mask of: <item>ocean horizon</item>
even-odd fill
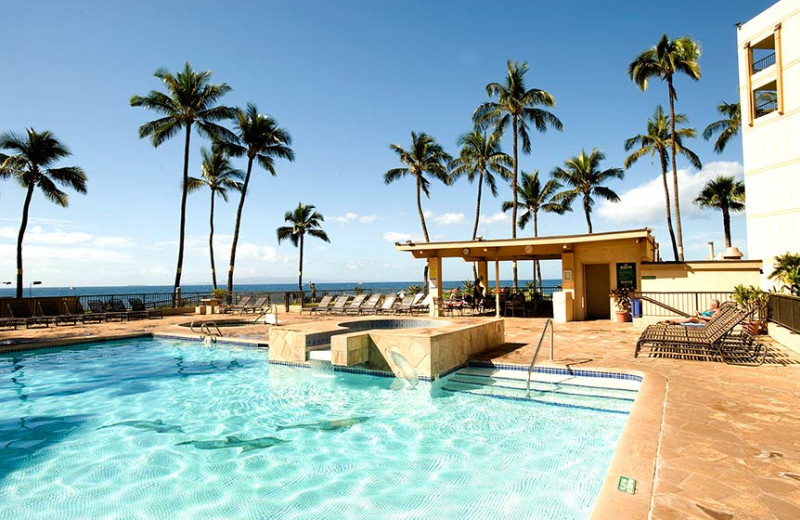
[[[173,287],[169,285],[144,285],[98,286],[51,287],[40,285],[32,286],[26,286],[23,293],[23,297],[84,296],[126,294],[171,294]],[[387,281],[383,282],[315,282],[316,292],[331,291],[352,291],[366,289],[379,292],[398,292],[407,288],[413,284],[421,285],[420,281]],[[234,292],[276,292],[297,291],[297,283],[265,283],[263,284],[239,284],[234,287]],[[203,292],[210,293],[212,289],[212,284],[199,284],[195,285],[185,285],[181,287],[183,294]],[[15,288],[9,286],[0,289],[0,298],[15,297]],[[463,284],[462,280],[443,281],[443,290],[450,290]],[[561,279],[543,279],[543,287],[554,288],[561,284]],[[500,280],[500,286],[512,286],[512,280]],[[523,288],[530,279],[519,279],[519,286]],[[305,291],[310,291],[309,284],[304,282],[303,287]],[[494,286],[493,280],[489,280],[489,285]]]

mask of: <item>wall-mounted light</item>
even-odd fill
[[[31,297],[32,293],[32,286],[37,285],[41,285],[42,283],[42,281],[32,281],[29,286],[29,298]]]

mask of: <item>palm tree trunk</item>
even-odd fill
[[[592,225],[590,217],[591,209],[589,202],[589,196],[586,194],[584,194],[584,209],[586,217],[588,228],[588,233],[592,235]]]
[[[426,242],[430,241],[421,205],[421,181],[420,177],[421,173],[416,175],[416,196],[418,212],[420,218],[424,236]],[[427,295],[428,289],[428,265],[426,260],[423,273],[423,281],[424,291]]]
[[[474,228],[473,229],[472,240],[475,241],[477,237],[477,229],[478,231],[482,194],[482,185],[484,181],[484,170],[481,170],[479,176],[475,220]],[[478,276],[476,264],[473,262],[473,279],[477,279]]]
[[[540,264],[538,259],[534,261],[535,272],[534,279],[534,286],[537,280],[540,293],[542,288],[542,280]],[[534,237],[538,237],[538,210],[533,212],[534,233]]]
[[[298,270],[299,279],[298,283],[299,291],[303,292],[302,283],[303,260],[304,252],[304,233],[300,233],[299,257],[299,272]]]
[[[16,298],[23,298],[23,263],[22,250],[23,240],[27,225],[29,209],[35,186],[32,178],[27,190],[27,191],[24,203],[21,223],[17,243],[17,263]]]
[[[672,154],[671,158],[673,173],[673,195],[675,211],[675,216],[677,231],[677,242],[678,260],[684,261],[682,234],[682,229],[680,213],[679,197],[678,176],[676,162],[676,150],[677,146],[676,139],[675,119],[674,98],[674,92],[672,76],[668,74],[667,78],[669,90],[670,114],[671,142]]]
[[[213,243],[214,227],[214,213],[215,195],[215,191],[211,190],[210,222],[209,250],[210,252],[210,260],[213,290],[217,291],[217,282],[215,270],[215,263]]]
[[[669,189],[667,179],[667,164],[666,151],[662,150],[660,152],[660,160],[662,173],[662,177],[665,195],[665,201],[667,225],[670,236],[675,261],[679,260],[676,240],[672,222],[671,211],[671,204],[669,196]]]
[[[724,234],[725,242],[726,249],[731,247],[731,242],[730,219],[730,213],[727,204],[722,204],[721,208],[723,217]]]
[[[191,127],[191,122],[186,125],[183,175],[180,222],[179,245],[176,273],[173,291],[173,307],[177,306],[176,295],[181,282],[182,268],[184,252],[186,214],[188,188],[188,176]]]
[[[234,271],[236,252],[238,241],[242,214],[252,169],[254,157],[249,157],[246,175],[241,191],[241,195],[237,211],[235,226],[231,249],[227,285],[227,293],[228,303],[230,304],[232,300]]]
[[[513,165],[512,204],[512,239],[516,239],[517,215],[518,196],[517,193],[518,171],[518,138],[517,117],[516,115],[512,117],[513,135]],[[512,261],[512,282],[513,290],[516,292],[518,285],[518,278],[517,265],[516,261]]]

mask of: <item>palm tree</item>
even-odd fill
[[[716,132],[720,133],[715,143],[714,148],[715,153],[722,153],[724,149],[730,140],[739,133],[741,122],[741,107],[739,102],[733,103],[722,102],[717,106],[717,110],[723,115],[723,119],[719,120],[708,125],[704,130],[702,134],[705,140],[709,140]]]
[[[275,159],[279,158],[293,161],[295,157],[294,153],[290,146],[292,141],[289,132],[283,128],[279,127],[277,121],[269,115],[259,113],[255,104],[248,103],[245,109],[236,109],[234,121],[235,121],[236,134],[232,138],[220,143],[221,149],[229,155],[238,157],[246,156],[248,160],[247,167],[236,217],[227,282],[227,289],[229,301],[232,297],[235,259],[239,236],[243,209],[251,177],[254,162],[258,162],[259,165],[273,176],[276,176]]]
[[[523,209],[518,221],[519,228],[523,229],[532,219],[534,230],[534,237],[538,237],[538,212],[552,212],[560,215],[573,210],[562,200],[558,200],[558,191],[563,187],[556,179],[549,179],[542,188],[537,170],[533,170],[530,175],[521,171],[521,181],[517,188]],[[534,260],[534,287],[537,281],[541,290],[542,283],[540,266],[538,260]],[[503,212],[513,208],[513,201],[505,201],[502,206]]]
[[[624,170],[620,168],[611,168],[602,171],[598,169],[600,162],[605,159],[605,155],[594,147],[588,156],[583,149],[578,156],[567,159],[564,164],[566,168],[556,167],[551,174],[554,178],[572,187],[554,197],[557,202],[561,202],[569,208],[574,199],[579,196],[583,196],[583,204],[588,227],[588,233],[592,234],[592,226],[590,215],[594,202],[593,195],[602,197],[612,202],[619,202],[619,196],[613,191],[601,184],[612,178],[624,179]]]
[[[174,287],[174,293],[178,290],[181,280],[184,251],[186,209],[189,175],[189,157],[191,130],[195,125],[200,135],[211,138],[224,138],[231,133],[215,122],[231,118],[234,112],[230,107],[216,105],[220,98],[232,89],[225,83],[215,84],[210,83],[211,71],[195,72],[187,61],[182,72],[174,74],[163,68],[156,69],[154,76],[163,82],[166,88],[166,93],[153,90],[145,96],[131,96],[130,105],[136,107],[140,106],[154,111],[164,116],[139,127],[139,138],[149,137],[154,147],[158,147],[183,129],[185,133],[183,174],[181,188],[182,192],[178,257]]]
[[[291,226],[282,226],[277,229],[277,237],[279,245],[284,240],[289,239],[295,247],[299,247],[299,277],[298,286],[300,291],[302,291],[302,278],[304,251],[304,238],[306,234],[316,237],[327,242],[331,242],[320,224],[324,221],[324,217],[319,213],[314,210],[316,206],[299,204],[293,211],[289,211],[285,213],[285,221],[291,223]]]
[[[714,180],[708,181],[694,201],[700,208],[712,208],[722,210],[725,241],[725,248],[731,248],[730,227],[730,212],[739,212],[745,210],[745,187],[743,181],[737,181],[733,176],[719,176]]]
[[[700,67],[698,61],[701,53],[700,45],[689,37],[685,36],[670,40],[665,33],[657,45],[641,53],[628,67],[628,73],[631,79],[643,91],[647,90],[650,77],[658,77],[667,82],[668,88],[670,112],[671,157],[673,174],[673,195],[677,233],[677,245],[679,260],[683,261],[683,247],[676,159],[678,139],[675,124],[675,110],[674,103],[677,98],[677,94],[674,85],[674,74],[683,73],[695,80],[699,80],[701,75]]]
[[[549,126],[559,130],[563,128],[561,121],[552,113],[536,106],[555,107],[555,98],[549,92],[539,89],[527,89],[524,82],[524,76],[528,69],[527,61],[520,64],[507,60],[507,74],[504,84],[490,82],[486,87],[487,94],[490,98],[497,97],[497,102],[488,102],[479,106],[473,114],[473,121],[480,126],[492,125],[501,133],[510,126],[513,132],[512,227],[512,238],[516,238],[517,212],[518,198],[516,189],[518,182],[518,138],[522,138],[522,148],[525,153],[531,153],[531,144],[528,123],[532,123],[538,131],[545,132]],[[516,262],[513,262],[513,288],[517,288],[518,282]]]
[[[768,277],[783,283],[782,289],[787,289],[791,294],[800,296],[800,254],[793,254],[787,251],[785,254],[776,256],[773,263],[773,270]]]
[[[190,193],[206,186],[211,190],[209,249],[213,289],[217,291],[217,283],[213,243],[214,229],[214,209],[216,196],[220,196],[224,201],[228,201],[227,190],[241,192],[242,188],[241,181],[244,175],[241,170],[233,168],[228,157],[215,145],[210,152],[205,146],[200,150],[203,159],[201,167],[201,178],[190,177],[188,182],[187,189]]]
[[[672,143],[669,128],[669,119],[662,107],[658,104],[652,117],[647,120],[647,133],[634,136],[625,141],[625,150],[629,151],[638,145],[634,152],[625,159],[624,166],[627,170],[642,157],[649,154],[653,158],[657,154],[660,162],[665,198],[666,218],[675,260],[679,259],[678,249],[672,222],[671,207],[667,177],[667,162]],[[677,151],[688,159],[693,166],[699,169],[702,167],[699,157],[693,152],[682,145],[682,138],[694,138],[696,134],[695,129],[687,128],[676,129],[678,141],[676,147]],[[676,114],[676,123],[681,124],[686,123],[689,119],[683,114]]]
[[[459,157],[453,161],[449,182],[451,183],[464,174],[471,183],[477,179],[478,188],[475,219],[472,236],[472,240],[476,239],[480,216],[482,192],[482,188],[485,183],[492,195],[497,196],[496,182],[494,176],[496,174],[505,179],[510,179],[511,173],[508,168],[512,160],[506,153],[502,152],[499,143],[500,135],[495,133],[489,135],[476,129],[471,132],[463,135],[458,139],[458,143],[461,148]]]
[[[391,169],[384,174],[384,181],[387,185],[407,175],[415,178],[417,207],[422,227],[424,237],[426,242],[430,241],[421,204],[421,196],[423,192],[428,199],[430,182],[424,175],[428,174],[446,184],[449,184],[448,169],[448,164],[452,161],[452,157],[443,150],[433,137],[423,132],[418,134],[411,131],[412,143],[408,151],[397,144],[391,144],[390,147],[397,155],[404,167]]]
[[[58,160],[70,156],[72,152],[49,131],[37,132],[30,127],[25,135],[9,132],[0,135],[0,149],[11,151],[16,154],[5,157],[0,168],[1,177],[15,177],[27,191],[23,206],[22,216],[17,243],[17,263],[16,298],[23,298],[23,268],[22,245],[28,221],[29,210],[34,191],[38,187],[47,199],[62,207],[68,207],[68,195],[56,186],[60,185],[85,195],[87,178],[83,170],[78,166],[53,167]]]

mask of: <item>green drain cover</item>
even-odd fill
[[[636,480],[625,476],[620,476],[618,484],[618,491],[633,495],[636,489]]]

